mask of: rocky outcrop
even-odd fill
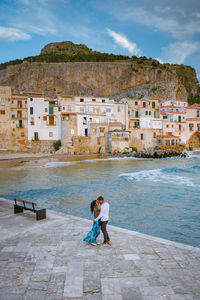
[[[86,45],[82,44],[75,44],[70,41],[65,41],[63,42],[57,42],[48,44],[41,50],[41,54],[47,54],[54,53],[59,54],[76,55],[81,53],[86,54],[91,54],[95,52],[91,50],[93,49],[89,49]]]
[[[10,84],[13,88],[15,92],[23,91],[24,92],[40,92],[47,96],[53,96],[57,94],[78,95],[105,96],[112,97],[117,100],[123,97],[135,97],[152,96],[164,99],[174,98],[187,100],[187,98],[198,94],[199,90],[199,85],[195,70],[188,66],[178,65],[160,64],[155,60],[143,58],[133,58],[120,61],[108,62],[53,62],[49,63],[41,62],[32,62],[24,61],[22,64],[10,65],[0,70],[0,82]],[[46,46],[42,49],[41,53],[47,55],[53,51],[68,53],[73,56],[77,54],[77,51],[96,53],[84,45],[75,45],[70,42],[64,42],[62,43],[53,43]]]
[[[174,149],[160,150],[153,150],[149,149],[151,150],[141,151],[134,151],[130,153],[126,153],[118,154],[120,153],[115,153],[111,156],[116,157],[126,157],[145,158],[152,158],[150,159],[161,158],[174,157],[178,156],[182,158],[188,157],[188,155],[187,151],[178,149],[179,150]]]

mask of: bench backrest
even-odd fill
[[[23,200],[17,198],[13,198],[14,201],[17,202],[15,201],[19,202],[32,205],[37,206],[37,203],[32,202]]]

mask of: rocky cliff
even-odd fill
[[[193,97],[199,93],[199,85],[195,70],[188,66],[178,65],[160,64],[156,61],[151,59],[133,57],[132,59],[128,59],[109,62],[53,62],[49,63],[45,62],[32,62],[24,61],[22,64],[10,65],[0,70],[0,82],[10,84],[15,91],[32,92],[41,92],[48,97],[56,94],[79,95],[108,96],[118,99],[124,96],[132,97],[153,96],[165,99],[168,98],[186,99],[189,97]],[[42,53],[50,53],[56,49],[59,51],[67,51],[71,47],[70,54],[75,53],[82,48],[89,52],[92,50],[83,45],[79,45],[79,50],[76,49],[68,44],[59,45],[55,44],[50,44],[43,48]]]
[[[41,55],[45,54],[49,54],[53,53],[71,55],[76,55],[80,53],[89,54],[95,53],[94,52],[94,51],[83,44],[75,44],[70,41],[63,41],[65,42],[50,43],[45,46],[41,51]]]

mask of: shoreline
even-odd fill
[[[200,252],[200,245],[199,247],[184,243],[171,240],[167,239],[157,236],[140,232],[138,231],[133,230],[118,226],[109,224],[109,228],[110,228],[123,234],[123,233],[127,233],[131,235],[132,236],[139,237],[153,242],[157,242],[163,244],[167,246],[173,246],[181,249],[185,249],[187,250]],[[92,220],[67,213],[58,211],[51,208],[46,208],[47,214],[66,218],[70,217],[72,219],[92,225]],[[5,205],[11,208],[11,205],[13,209],[14,202],[12,199],[0,198],[0,208],[3,200],[3,202],[8,205]],[[21,214],[22,215],[27,212],[26,211]]]
[[[155,242],[169,246],[173,246],[178,248],[181,249],[185,249],[187,250],[200,252],[200,247],[195,246],[188,244],[183,243],[170,240],[160,237],[140,232],[134,230],[128,229],[114,225],[113,225],[108,224],[109,228],[114,230],[120,233],[127,233],[131,235],[132,236],[139,237],[143,239]],[[82,222],[88,225],[92,225],[92,220],[67,213],[61,212],[51,209],[47,209],[47,215],[53,216],[53,214],[55,218],[57,217],[70,218],[73,220]],[[2,201],[9,206],[7,207],[13,208],[14,202],[13,200],[4,198],[0,198],[0,205]],[[21,215],[26,214],[26,211],[20,214]],[[40,224],[36,220],[36,224]]]
[[[5,153],[5,151],[0,151],[0,162],[5,161],[14,161],[27,162],[27,160],[31,161],[39,159],[47,159],[53,161],[69,161],[86,160],[92,158],[104,159],[107,158],[141,158],[158,159],[170,157],[187,157],[188,155],[186,151],[184,150],[164,150],[166,151],[158,150],[148,150],[133,152],[122,153],[102,154],[78,154],[72,155],[68,154],[44,153],[36,153],[14,152],[9,152]],[[198,150],[194,151],[198,153]]]
[[[47,219],[36,221],[33,213],[26,212],[13,215],[13,205],[0,199],[0,212],[1,246],[0,253],[1,267],[0,271],[1,281],[0,293],[2,299],[15,300],[31,299],[66,300],[74,299],[85,300],[95,300],[156,299],[183,299],[188,300],[199,299],[200,291],[199,281],[200,273],[200,248],[174,242],[109,225],[108,230],[111,236],[112,243],[110,247],[92,246],[83,242],[83,238],[91,229],[92,221],[67,214],[58,213],[54,211],[47,210]],[[97,241],[101,242],[103,238],[102,233]]]

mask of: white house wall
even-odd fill
[[[28,98],[28,139],[29,141],[34,140],[34,132],[38,132],[38,139],[41,140],[57,140],[61,138],[60,123],[60,116],[58,119],[58,125],[54,126],[45,126],[41,123],[43,123],[43,116],[48,115],[49,113],[49,103],[48,101],[44,101],[44,98]],[[30,111],[30,107],[33,107],[33,113],[31,116]],[[34,125],[31,125],[31,118],[34,118]],[[32,101],[30,100],[33,99]]]

